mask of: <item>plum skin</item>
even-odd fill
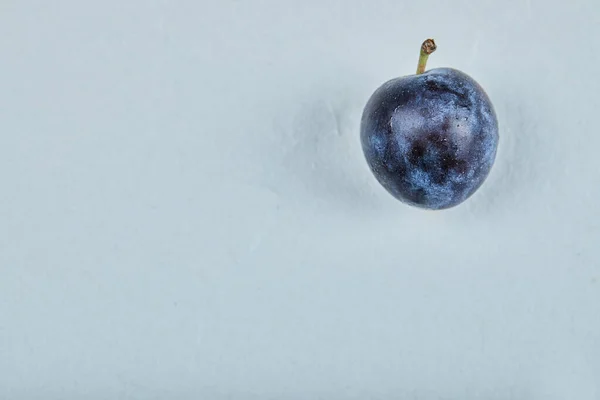
[[[499,137],[497,119],[492,103],[480,85],[465,73],[451,68],[436,68],[421,74],[402,77],[390,80],[377,89],[366,104],[361,121],[361,144],[368,164],[375,177],[388,192],[401,201],[414,206],[434,210],[450,208],[461,203],[471,196],[482,184],[488,175],[495,160]]]

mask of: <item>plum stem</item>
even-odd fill
[[[424,73],[429,55],[435,51],[437,47],[433,39],[428,39],[423,42],[421,47],[417,70],[416,75]]]

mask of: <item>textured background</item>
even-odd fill
[[[600,400],[600,168],[598,120],[600,84],[600,6],[597,0],[551,1],[368,1],[160,1],[152,0],[56,1],[5,1],[0,6],[0,399],[371,399]],[[497,110],[501,136],[497,162],[487,182],[467,203],[445,212],[426,212],[402,205],[385,192],[370,174],[359,145],[359,120],[363,105],[376,87],[392,77],[414,73],[420,44],[428,36],[439,43],[428,67],[450,66],[467,72],[485,87]]]

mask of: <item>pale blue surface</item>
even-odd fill
[[[0,22],[0,399],[276,399],[387,400],[391,399],[598,400],[600,368],[600,171],[598,123],[600,47],[598,2],[487,1],[353,2],[325,1],[41,1],[2,1]],[[439,48],[429,61],[429,68],[447,66],[470,72],[494,100],[502,136],[495,165],[485,185],[467,203],[435,214],[404,206],[387,194],[373,178],[363,158],[359,140],[360,114],[373,89],[388,79],[415,71],[420,43],[427,37],[434,37]]]

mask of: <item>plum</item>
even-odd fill
[[[368,164],[375,177],[387,191],[402,202],[425,209],[446,209],[460,204],[472,195],[482,184],[488,175],[495,160],[499,137],[497,119],[492,103],[483,89],[476,81],[461,71],[450,68],[437,68],[425,72],[426,57],[437,48],[431,38],[422,44],[417,74],[393,79],[385,83],[375,91],[365,106],[361,122],[361,144]]]

